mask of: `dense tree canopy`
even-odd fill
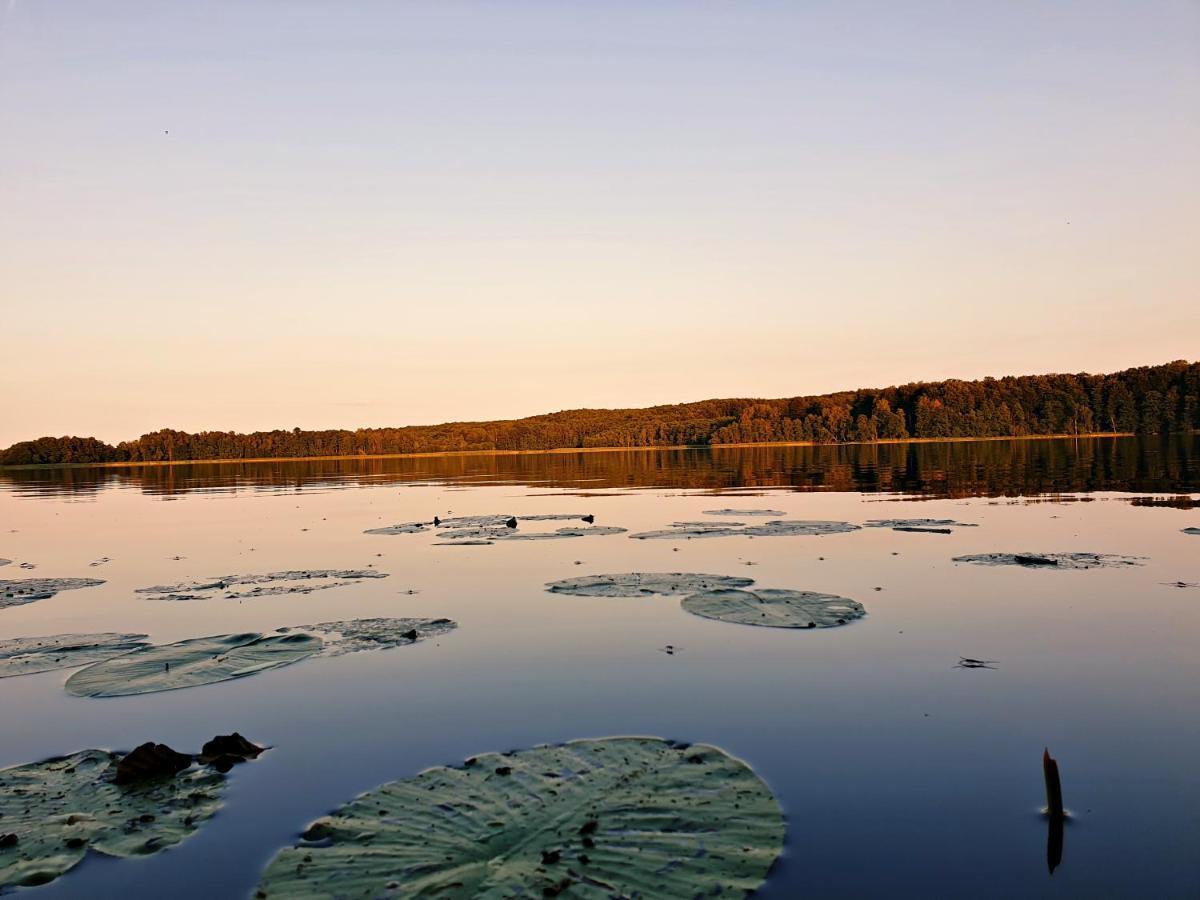
[[[1063,374],[945,381],[781,399],[728,399],[636,409],[592,409],[570,410],[518,420],[350,430],[186,433],[165,428],[113,447],[93,438],[49,437],[18,443],[0,453],[0,464],[10,465],[372,455],[451,451],[707,445],[785,441],[837,443],[913,438],[989,437],[1116,432],[1160,433],[1200,428],[1200,364],[1180,361],[1161,366],[1136,368],[1109,375]]]

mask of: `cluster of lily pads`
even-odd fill
[[[623,573],[585,576],[548,583],[546,589],[553,593],[593,597],[634,597],[651,595],[682,596],[681,608],[694,615],[729,623],[780,628],[823,628],[843,625],[865,615],[865,608],[859,602],[835,595],[806,591],[779,589],[749,589],[754,580],[743,577],[689,573]]]
[[[504,514],[477,515],[442,519],[435,516],[432,521],[411,522],[369,529],[363,533],[374,535],[390,535],[435,532],[442,545],[489,545],[499,541],[525,541],[550,540],[612,535],[625,533],[628,529],[612,526],[596,526],[593,515],[561,514],[543,514],[523,516]],[[559,527],[551,531],[520,531],[520,522],[580,521],[581,525]]]

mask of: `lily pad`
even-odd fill
[[[737,528],[740,523],[709,525],[702,523],[678,523],[672,528],[632,534],[630,538],[642,540],[687,540],[705,538],[746,536],[757,537],[812,535],[822,535],[849,532],[859,530],[860,526],[845,522],[812,520],[775,520],[763,524]]]
[[[738,536],[746,533],[741,529],[733,527],[715,526],[704,527],[698,526],[688,526],[637,533],[629,535],[630,539],[647,540],[687,540],[720,537]]]
[[[942,529],[960,527],[978,527],[973,523],[965,523],[950,519],[915,518],[911,519],[888,519],[868,520],[863,527],[901,529],[909,530]]]
[[[1020,553],[988,553],[954,557],[952,561],[995,566],[1012,565],[1029,568],[1072,569],[1070,570],[1135,566],[1143,565],[1142,558],[1112,554],[1103,554],[1082,552],[1074,553],[1044,553],[1024,552]]]
[[[440,527],[453,529],[495,527],[505,526],[507,522],[514,518],[511,514],[494,514],[490,515],[468,516],[453,517],[439,520],[436,524]]]
[[[524,532],[506,527],[467,528],[441,532],[438,536],[450,542],[471,541],[482,541],[490,543],[497,541],[523,541],[550,540],[592,536],[603,536],[625,533],[628,529],[612,526],[591,526],[563,527],[551,532]]]
[[[682,521],[671,523],[671,528],[696,529],[730,529],[734,528],[745,527],[746,523],[742,522],[722,522],[719,526],[711,522],[701,521]]]
[[[348,585],[360,580],[386,578],[388,574],[372,569],[357,570],[290,570],[258,575],[235,575],[219,576],[205,581],[185,582],[172,585],[160,585],[136,589],[138,593],[153,594],[169,600],[183,600],[200,599],[207,594],[221,593],[225,599],[240,599],[262,596],[288,594],[301,594]]]
[[[61,591],[104,585],[104,580],[84,578],[33,578],[14,580],[0,580],[0,609],[22,605],[39,600],[51,598]]]
[[[781,628],[821,628],[839,626],[865,615],[865,609],[861,603],[837,595],[782,589],[762,589],[754,590],[718,589],[688,596],[680,603],[684,610],[697,616],[740,624]]]
[[[761,516],[766,517],[787,515],[784,511],[769,509],[727,509],[707,510],[703,511],[703,514],[717,516]]]
[[[417,533],[424,532],[428,530],[432,527],[432,523],[420,522],[413,522],[409,523],[402,523],[390,526],[369,529],[363,532],[364,534],[379,535],[391,535]]]
[[[142,648],[120,656],[93,664],[73,674],[66,682],[65,689],[76,697],[112,697],[160,692],[232,680],[294,663],[313,655],[322,649],[323,641],[319,636],[303,633],[267,636],[252,632],[190,639],[170,644]]]
[[[96,633],[92,634],[70,634],[0,640],[0,678],[12,677],[80,666],[117,656],[146,645],[146,634]]]
[[[861,526],[841,521],[803,520],[777,520],[761,525],[747,527],[742,533],[754,536],[791,536],[795,535],[814,536],[843,533],[860,530]]]
[[[367,650],[385,649],[412,644],[424,639],[444,635],[454,630],[458,625],[450,619],[406,618],[368,618],[330,622],[279,630],[282,634],[300,631],[317,633],[323,642],[319,652],[321,656],[335,656]]]
[[[518,521],[571,521],[575,520],[582,521],[590,525],[594,520],[594,516],[590,514],[537,514],[529,515],[517,516]]]
[[[606,738],[476,757],[459,767],[437,767],[372,790],[310,826],[297,846],[280,851],[264,871],[257,897],[426,897],[493,898],[566,896],[582,898],[742,896],[760,887],[781,849],[785,829],[779,806],[766,784],[744,763],[711,746],[677,744],[650,738]]]
[[[1182,529],[1182,533],[1192,535],[1200,536],[1200,527],[1190,527]]]
[[[582,576],[548,583],[545,588],[551,592],[578,596],[601,597],[630,597],[648,595],[684,595],[724,588],[728,589],[746,587],[753,584],[753,579],[743,577],[692,573],[636,573],[625,573]]]
[[[78,864],[91,851],[119,858],[151,855],[185,840],[218,810],[226,777],[208,768],[192,768],[174,777],[159,778],[132,785],[116,784],[116,770],[124,754],[92,749],[45,761],[0,770],[0,887],[43,885],[56,879]]]

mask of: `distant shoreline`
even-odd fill
[[[794,441],[677,445],[654,445],[634,447],[568,447],[547,449],[434,451],[396,454],[360,454],[346,455],[195,459],[163,461],[130,461],[87,463],[55,463],[0,466],[0,471],[19,470],[148,467],[214,464],[227,465],[256,463],[355,460],[539,455],[620,452],[654,452],[668,450],[711,450],[759,447],[831,447],[922,444],[1110,438],[1135,436],[1136,432],[1092,432],[1076,434],[1068,433],[1037,435],[885,439],[872,441],[828,442]]]

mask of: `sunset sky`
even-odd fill
[[[1200,5],[1195,0],[977,3],[633,2],[95,2],[0,0],[0,446],[44,434],[82,434],[114,441],[167,425],[188,430],[347,427],[510,417],[581,406],[639,406],[713,397],[791,395],[927,379],[1058,371],[1104,371],[1200,356]]]

